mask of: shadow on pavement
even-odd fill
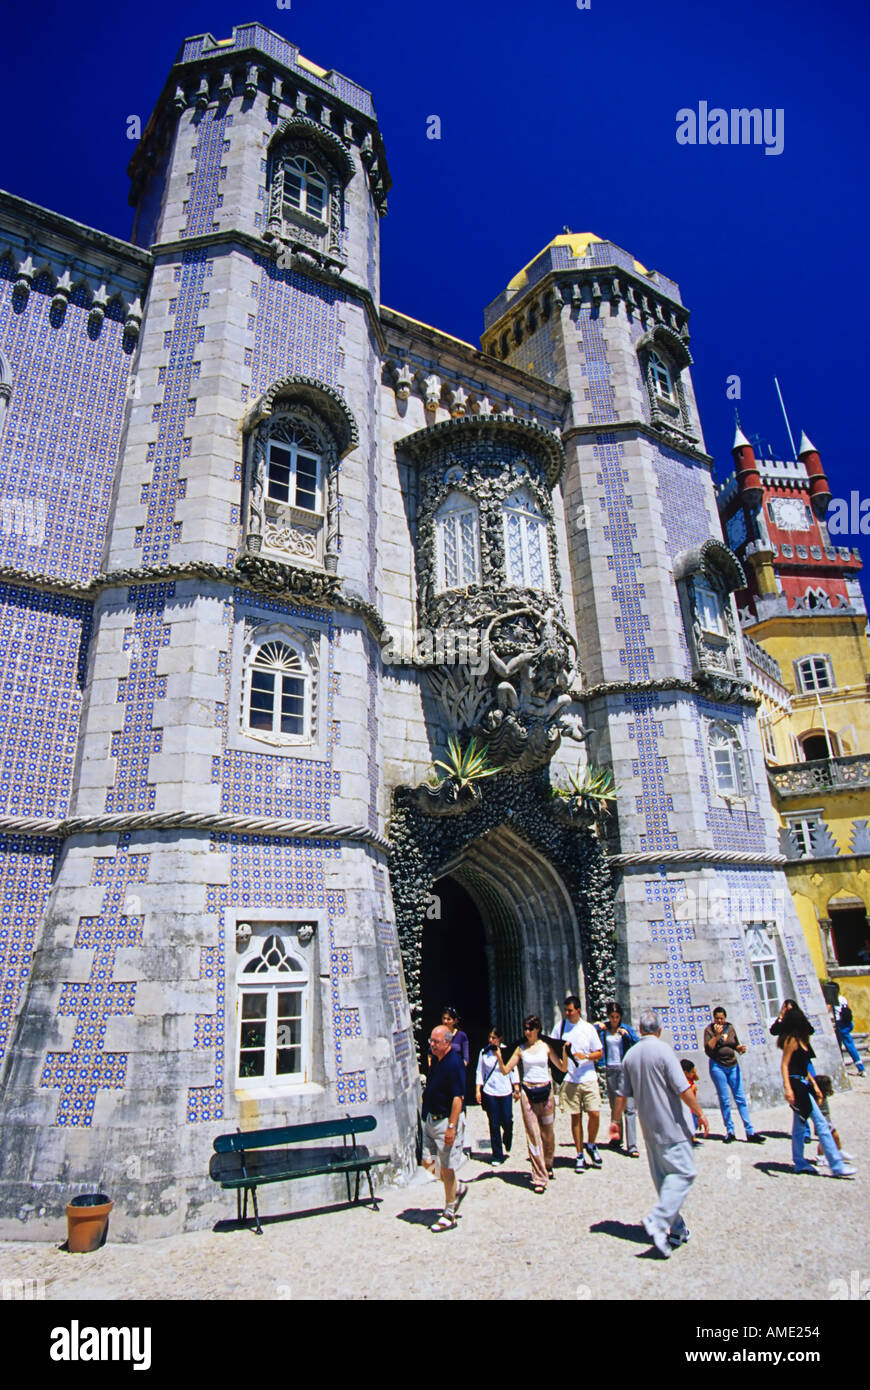
[[[434,1208],[410,1208],[398,1213],[396,1218],[410,1224],[431,1226],[438,1218],[442,1214],[443,1206]]]
[[[262,1227],[286,1223],[364,1206],[372,1210],[371,1198],[364,1202],[347,1202],[305,1209],[300,1211],[266,1215],[261,1214],[260,1221]],[[215,1234],[225,1234],[248,1230],[254,1233],[255,1219],[251,1213],[243,1220],[229,1218],[220,1220],[211,1228]],[[379,1205],[383,1198],[376,1197],[375,1200]]]
[[[628,1241],[649,1246],[650,1241],[643,1227],[637,1223],[631,1225],[614,1220],[604,1220],[589,1226],[590,1233],[609,1235]]]
[[[764,1161],[753,1165],[757,1170],[769,1176],[781,1173],[788,1174],[794,1176],[801,1176],[796,1174],[792,1164],[772,1161]]]

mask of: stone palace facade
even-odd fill
[[[778,1056],[767,1037],[771,1000],[761,987],[766,952],[815,1021],[826,1070],[840,1070],[815,973],[786,887],[733,598],[746,577],[723,537],[690,375],[688,316],[676,284],[595,235],[558,235],[486,310],[482,351],[379,303],[379,231],[391,178],[369,92],[303,58],[290,42],[255,24],[185,41],[130,165],[134,229],[126,244],[8,194],[0,194],[0,421],[3,710],[0,800],[0,1228],[5,1235],[53,1239],[70,1194],[100,1189],[114,1198],[113,1231],[124,1239],[205,1225],[228,1213],[227,1198],[206,1176],[213,1137],[224,1130],[374,1112],[374,1143],[400,1173],[414,1166],[419,1033],[437,1019],[445,991],[463,991],[470,1032],[495,1018],[515,1037],[528,1008],[554,1026],[565,990],[579,989],[593,1018],[615,990],[633,1014],[656,1005],[676,1048],[697,1057],[711,1006],[723,1002],[748,1046],[744,1071],[756,1094],[778,1092]],[[498,774],[465,787],[430,775],[451,734],[485,749]],[[606,818],[582,795],[553,796],[588,764],[613,770],[619,806]],[[301,1199],[280,1188],[278,1209]]]

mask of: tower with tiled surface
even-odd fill
[[[619,853],[612,858],[621,926],[620,977],[634,1016],[644,1007],[658,1007],[678,1051],[697,1054],[712,1003],[723,1003],[749,1047],[743,1067],[756,1092],[776,1095],[779,1084],[767,1034],[768,1015],[757,985],[761,935],[751,924],[764,923],[764,944],[772,944],[782,985],[802,999],[819,1029],[825,1008],[783,874],[752,699],[731,596],[743,574],[722,542],[714,489],[689,373],[688,316],[675,283],[648,270],[621,248],[591,235],[565,233],[529,264],[486,311],[484,350],[570,390],[571,401],[562,436],[568,460],[563,488],[574,610],[585,673],[584,724],[595,733],[594,760],[612,765],[619,788]],[[822,1045],[827,1064],[836,1066],[836,1052],[827,1038]]]
[[[132,162],[135,249],[74,227],[44,270],[29,233],[10,243],[4,266],[12,389],[3,445],[22,468],[37,411],[30,397],[56,387],[56,417],[45,416],[46,482],[32,469],[20,493],[61,497],[47,516],[46,544],[7,556],[19,567],[81,586],[103,571],[87,598],[16,593],[8,652],[25,697],[6,746],[13,758],[28,713],[46,703],[42,663],[57,663],[58,715],[44,711],[46,742],[56,747],[50,787],[10,784],[9,813],[65,819],[62,842],[19,837],[8,844],[7,881],[27,902],[11,921],[22,986],[4,999],[6,1024],[19,1012],[17,1037],[3,1073],[3,1213],[53,1219],[73,1186],[99,1184],[120,1197],[117,1228],[132,1231],[202,1223],[217,1193],[206,1174],[212,1136],[219,1130],[375,1109],[381,1143],[399,1168],[411,1162],[415,1084],[386,871],[374,614],[379,606],[376,382],[378,227],[389,179],[370,97],[352,82],[307,63],[288,42],[250,25],[223,45],[202,37],[185,43]],[[246,931],[260,941],[278,921],[310,982],[312,1029],[306,1075],[290,1097],[235,1082],[235,978]],[[314,671],[305,747],[271,747],[239,733],[240,680],[250,645],[272,630],[296,639]],[[320,518],[299,507],[254,507],[256,430],[291,407],[329,423],[331,455]],[[294,218],[274,195],[274,169],[290,146],[316,162],[325,179]],[[58,362],[47,381],[27,361],[25,331]],[[45,214],[48,241],[62,239],[64,222]],[[32,942],[43,912],[39,949],[31,964]]]

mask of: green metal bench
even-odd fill
[[[235,1189],[237,1198],[237,1218],[240,1223],[247,1219],[248,1193],[252,1198],[257,1234],[262,1234],[257,1201],[257,1187],[262,1184],[289,1181],[299,1178],[345,1173],[348,1202],[358,1203],[360,1199],[360,1175],[366,1174],[372,1206],[378,1210],[371,1178],[371,1167],[389,1162],[389,1157],[371,1154],[367,1148],[357,1142],[357,1135],[375,1130],[378,1122],[374,1116],[368,1115],[339,1120],[219,1135],[214,1140],[214,1152],[209,1165],[209,1176],[225,1189]],[[341,1147],[290,1149],[286,1146],[339,1137],[343,1138]],[[355,1192],[351,1199],[351,1174],[355,1174]]]

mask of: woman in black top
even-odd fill
[[[814,1029],[798,1006],[794,1005],[781,1015],[778,1045],[782,1050],[782,1074],[785,1098],[793,1112],[792,1145],[793,1164],[797,1173],[815,1173],[815,1168],[804,1158],[804,1137],[807,1120],[812,1122],[833,1176],[847,1178],[855,1176],[856,1169],[844,1162],[833,1138],[831,1130],[820,1109],[821,1094],[815,1079],[808,1071],[814,1054],[809,1038]]]

